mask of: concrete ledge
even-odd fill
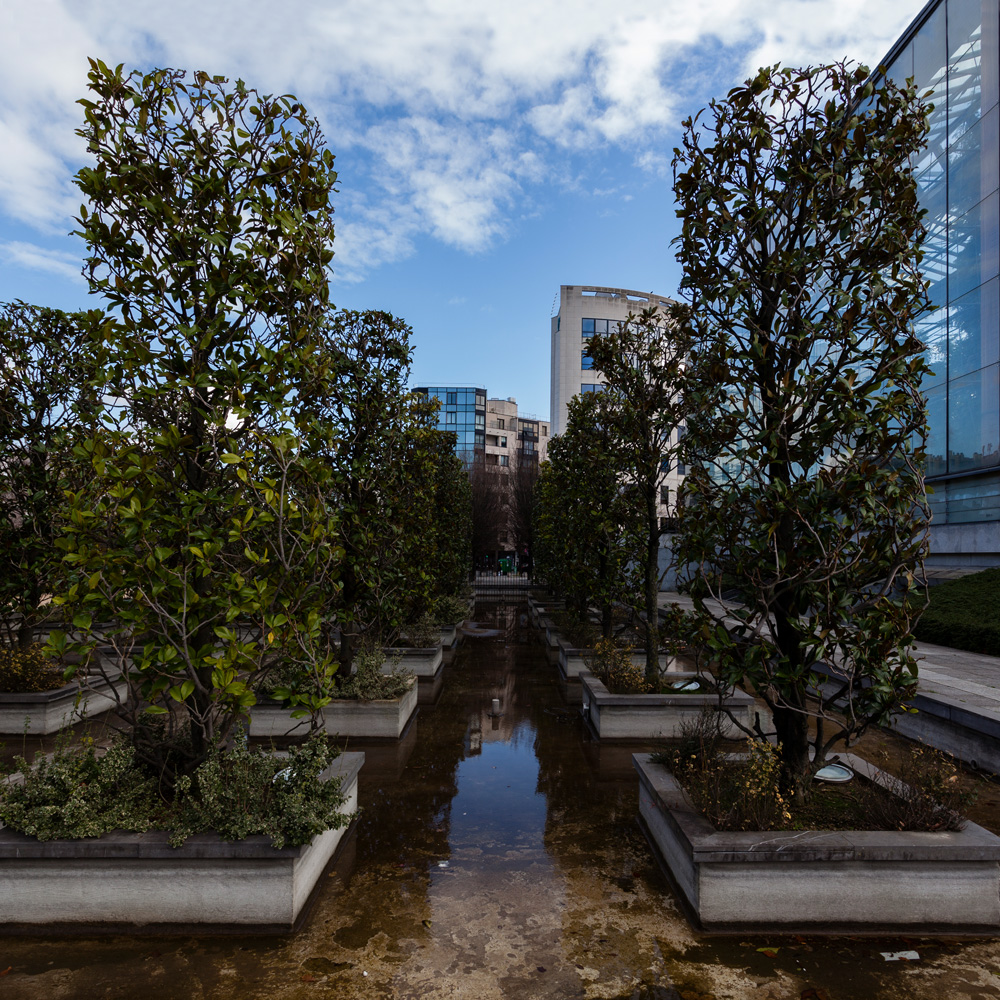
[[[112,683],[98,675],[80,680],[75,679],[62,687],[50,691],[21,693],[6,692],[0,693],[0,735],[22,734],[26,732],[31,735],[49,735],[69,726],[79,719],[95,715],[112,709],[127,697],[127,684],[122,680]]]
[[[322,709],[322,727],[325,732],[342,736],[399,739],[417,708],[418,696],[418,684],[413,678],[406,693],[395,699],[364,701],[353,699],[334,700]],[[309,730],[309,718],[291,719],[291,710],[275,702],[264,701],[257,704],[250,711],[249,735],[253,737],[282,737],[303,735]]]
[[[327,830],[302,847],[273,848],[268,837],[256,836],[231,844],[214,835],[191,837],[180,849],[168,846],[166,833],[109,833],[97,839],[42,841],[0,828],[0,926],[3,930],[66,931],[78,928],[108,932],[145,925],[159,929],[206,928],[276,931],[291,931],[302,913],[319,878],[349,829]],[[342,813],[356,812],[358,777],[365,754],[348,752],[335,760],[322,777],[340,778],[346,799]]]
[[[601,680],[586,670],[578,676],[582,686],[583,716],[600,740],[671,739],[681,737],[683,726],[696,722],[706,708],[719,709],[719,697],[713,693],[639,694],[632,695],[612,694]],[[722,707],[730,712],[747,728],[752,727],[754,699],[743,691],[737,691],[722,701]],[[739,738],[745,735],[732,720],[723,715],[723,734],[729,738]],[[691,672],[677,672],[669,675],[679,680],[694,680],[703,675]]]
[[[396,659],[400,669],[412,673],[420,679],[433,679],[440,673],[443,663],[443,654],[441,642],[436,645],[424,648],[412,647],[383,647],[386,660],[382,668],[382,673],[389,674],[396,668]]]
[[[640,816],[694,923],[703,930],[721,933],[742,932],[909,934],[1000,933],[1000,839],[972,822],[959,832],[926,833],[847,831],[721,832],[696,812],[685,792],[666,768],[652,763],[647,753],[632,756],[640,781]],[[844,754],[840,761],[877,781],[882,773],[857,757]]]
[[[575,647],[561,637],[556,636],[559,653],[558,663],[562,677],[570,681],[578,681],[584,672],[591,672],[586,660],[595,655],[593,649],[584,649]],[[662,653],[658,656],[661,672],[677,673],[680,677],[680,672],[676,670],[678,658]],[[645,669],[646,657],[645,650],[633,650],[631,654],[631,662],[635,665]]]

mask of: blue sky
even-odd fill
[[[387,309],[414,327],[413,384],[477,383],[496,396],[515,396],[524,411],[548,417],[549,317],[560,284],[601,284],[674,294],[679,279],[669,242],[676,233],[668,164],[683,119],[766,63],[801,65],[847,56],[874,64],[923,5],[919,0],[564,0],[556,5],[517,0],[501,5],[470,0],[287,0],[281,5],[254,0],[5,0],[0,11],[0,297],[72,309],[90,303],[79,269],[84,246],[70,232],[80,199],[71,178],[87,157],[74,131],[81,118],[75,101],[85,94],[88,55],[142,69],[167,65],[241,78],[263,92],[295,93],[320,121],[340,173],[332,299],[339,307]]]

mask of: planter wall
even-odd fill
[[[439,643],[434,646],[424,648],[410,647],[383,647],[386,660],[382,668],[383,674],[389,674],[395,669],[397,660],[400,669],[412,673],[420,679],[434,679],[442,669],[443,661],[442,645]]]
[[[70,930],[74,928],[113,931],[144,926],[148,929],[185,929],[195,925],[283,932],[293,928],[313,889],[349,828],[322,833],[306,846],[274,849],[266,836],[257,836],[229,843],[210,833],[189,838],[181,848],[170,848],[166,833],[111,833],[95,839],[40,841],[0,828],[0,927],[9,930]],[[357,784],[364,753],[347,753],[335,760],[324,776],[341,778],[346,801],[341,811],[348,813],[357,809]]]
[[[683,726],[696,723],[705,708],[714,709],[719,707],[719,698],[713,693],[640,694],[633,695],[612,694],[597,677],[586,671],[581,674],[583,715],[600,740],[669,739],[681,737]],[[754,699],[743,691],[737,691],[721,704],[749,729],[753,721]],[[732,720],[722,715],[722,731],[728,738],[739,738],[744,735]],[[673,674],[678,680],[699,678],[699,674],[685,672]]]
[[[127,686],[124,680],[112,684],[100,677],[92,677],[82,683],[76,679],[59,688],[45,692],[15,693],[0,693],[0,735],[18,734],[47,735],[57,732],[80,719],[113,709],[120,700],[124,700],[127,694]]]
[[[739,932],[918,934],[1000,933],[1000,838],[970,822],[961,832],[922,833],[850,831],[721,832],[695,811],[686,794],[666,768],[652,763],[648,754],[636,754],[633,759],[640,781],[640,813],[651,839],[696,924],[706,931]],[[840,761],[876,780],[882,773],[858,758],[844,754]]]
[[[341,736],[398,739],[405,729],[416,709],[418,696],[418,685],[413,679],[407,692],[395,699],[364,701],[349,699],[331,701],[322,711],[324,732]],[[309,719],[291,719],[291,710],[273,702],[260,702],[251,709],[249,733],[251,737],[277,737],[300,736],[309,730]]]
[[[590,671],[586,659],[594,655],[594,650],[577,648],[560,636],[557,640],[560,672],[565,680],[579,680],[582,673]],[[680,664],[677,657],[669,657],[665,654],[660,654],[659,660],[661,672],[680,673]],[[646,659],[645,650],[633,650],[631,657],[632,664],[645,668]]]

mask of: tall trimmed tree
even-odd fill
[[[688,422],[689,465],[679,543],[680,561],[697,568],[692,590],[700,609],[716,620],[707,637],[725,682],[747,684],[768,704],[781,750],[786,787],[806,795],[811,722],[817,765],[837,741],[851,742],[873,723],[885,722],[916,686],[916,666],[910,647],[914,607],[905,595],[921,572],[929,528],[923,477],[925,412],[919,384],[926,368],[913,323],[928,304],[920,266],[924,230],[909,161],[926,143],[926,109],[912,85],[899,87],[855,64],[840,63],[803,70],[767,68],[686,123],[682,144],[675,152],[675,192],[683,230],[675,242],[693,315],[724,370],[722,400]],[[721,600],[736,587],[739,602]]]

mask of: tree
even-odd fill
[[[494,555],[505,547],[508,529],[509,501],[510,482],[505,470],[498,466],[487,466],[484,454],[477,454],[468,470],[470,484],[472,508],[472,554],[475,565],[480,568],[491,561]]]
[[[716,353],[723,397],[688,422],[688,469],[678,557],[697,571],[691,588],[699,608],[716,619],[707,636],[725,682],[750,684],[772,712],[787,789],[805,795],[810,717],[817,722],[816,763],[840,740],[848,744],[873,723],[884,722],[916,686],[916,665],[909,647],[914,610],[905,593],[922,570],[928,519],[923,480],[925,416],[919,381],[926,370],[912,324],[928,303],[919,267],[924,232],[908,161],[926,142],[925,108],[911,84],[901,89],[856,65],[842,63],[803,70],[768,68],[685,124],[682,148],[675,150],[675,190],[683,229],[676,242],[686,291],[708,354]],[[731,588],[738,588],[742,603],[712,604]]]
[[[317,675],[316,691],[337,667],[321,625],[328,594],[338,586],[337,512],[325,502],[326,469],[303,450],[295,407],[298,387],[315,377],[317,327],[326,313],[333,230],[329,197],[337,177],[317,123],[294,98],[262,96],[239,82],[167,69],[129,75],[92,60],[82,135],[94,162],[76,175],[87,202],[78,219],[90,253],[85,268],[92,292],[104,296],[114,316],[103,331],[104,364],[97,378],[112,394],[99,431],[77,449],[92,464],[93,480],[72,494],[72,524],[64,544],[67,560],[81,578],[64,596],[87,643],[112,642],[129,665],[130,698],[121,711],[140,757],[156,767],[168,783],[178,771],[189,773],[255,700],[255,680],[280,660]]]
[[[605,377],[605,387],[596,397],[600,421],[610,434],[617,464],[622,474],[621,486],[638,520],[634,530],[642,539],[642,551],[635,565],[639,586],[626,588],[634,611],[641,610],[646,656],[646,677],[653,682],[659,678],[659,622],[658,595],[662,577],[659,565],[660,540],[665,531],[660,522],[661,494],[672,469],[676,468],[678,446],[690,403],[684,384],[697,360],[691,356],[693,342],[687,308],[675,303],[662,312],[656,307],[646,309],[638,316],[631,314],[609,333],[592,336],[587,348],[595,369]]]
[[[25,647],[34,640],[36,629],[50,620],[58,609],[47,600],[65,586],[65,568],[55,544],[65,519],[63,491],[77,487],[88,473],[73,455],[73,445],[96,421],[100,408],[100,393],[93,383],[96,360],[90,340],[103,318],[99,311],[71,314],[17,302],[0,305],[0,568],[0,642]]]
[[[519,556],[526,555],[527,559],[526,569],[530,576],[533,570],[534,547],[533,528],[533,509],[536,483],[539,476],[538,455],[518,449],[512,459],[509,469],[509,532]]]
[[[623,473],[616,460],[615,442],[609,426],[603,421],[596,393],[572,398],[566,432],[550,441],[548,462],[544,463],[536,486],[536,518],[534,530],[540,574],[558,591],[563,593],[581,621],[586,621],[592,604],[600,609],[602,634],[610,639],[613,628],[612,609],[626,595],[627,567],[638,555],[636,520],[623,487]]]

